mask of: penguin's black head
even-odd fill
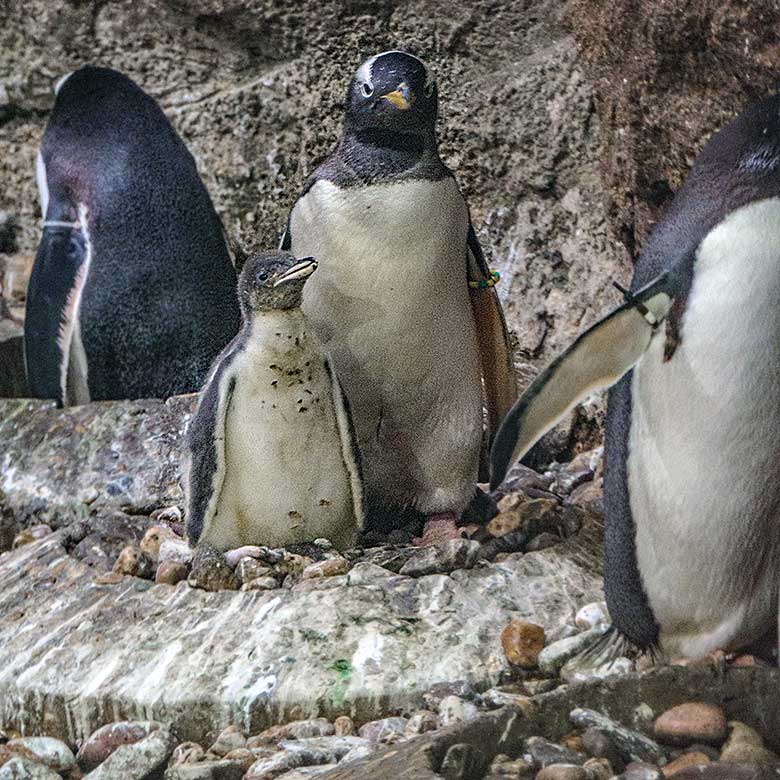
[[[438,94],[433,74],[421,60],[414,56],[401,51],[389,51],[372,56],[360,66],[349,86],[346,103],[346,128],[356,131],[377,129],[425,134],[433,132],[437,116]]]
[[[263,311],[295,308],[300,305],[303,288],[307,279],[317,268],[317,262],[311,257],[298,259],[288,252],[277,252],[253,254],[247,261],[240,276],[238,284],[239,299],[245,316],[249,315],[254,311]]]

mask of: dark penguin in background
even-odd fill
[[[154,100],[127,77],[111,69],[86,66],[61,79],[56,88],[56,100],[38,155],[37,174],[43,218],[43,233],[29,282],[25,328],[25,353],[30,390],[34,397],[53,398],[65,406],[96,400],[171,396],[199,389],[214,358],[237,331],[240,321],[235,274],[219,219],[197,171],[195,161]]]
[[[483,399],[488,410],[488,438],[517,397],[507,326],[456,179],[439,157],[435,130],[438,96],[433,75],[419,58],[397,50],[372,56],[361,65],[348,88],[343,133],[333,153],[316,170],[291,211],[282,245],[298,256],[314,255],[320,268],[304,290],[303,309],[307,319],[323,343],[349,400],[363,457],[367,512],[372,526],[409,507],[429,517],[427,540],[457,533],[454,522],[475,494],[483,435]]]
[[[780,371],[780,96],[757,102],[709,140],[663,220],[656,226],[639,259],[626,304],[589,330],[529,387],[505,422],[493,448],[493,485],[500,483],[513,457],[520,457],[541,434],[590,391],[616,383],[609,396],[606,438],[605,499],[605,591],[615,629],[641,649],[659,648],[668,656],[701,657],[717,649],[736,650],[777,631],[780,572]]]
[[[238,283],[243,316],[242,330],[218,358],[200,395],[199,407],[188,428],[184,469],[188,507],[187,527],[190,540],[224,550],[250,544],[277,547],[327,538],[341,550],[352,546],[363,523],[360,460],[355,444],[349,411],[338,382],[300,310],[302,292],[318,266],[312,258],[297,259],[287,252],[254,255],[247,261]]]

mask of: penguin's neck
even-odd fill
[[[338,152],[350,169],[361,178],[370,180],[389,175],[397,175],[431,163],[439,163],[436,139],[433,132],[426,134],[401,132],[375,128],[373,129],[346,129],[341,140]]]

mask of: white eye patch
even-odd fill
[[[373,56],[364,62],[359,68],[355,77],[358,83],[367,85],[371,93],[374,88],[372,77],[372,69],[376,60],[388,54],[403,54],[416,60],[423,67],[425,74],[424,90],[426,95],[432,94],[433,87],[435,84],[435,79],[431,71],[425,63],[419,58],[406,52],[399,50],[389,50]]]

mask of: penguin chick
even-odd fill
[[[255,255],[248,260],[239,279],[239,294],[243,323],[240,332],[216,360],[202,392],[186,438],[185,478],[188,507],[187,530],[191,541],[225,550],[247,545],[284,546],[325,537],[342,549],[353,544],[363,519],[360,467],[348,406],[338,382],[315,337],[310,332],[300,307],[303,288],[318,265],[312,258],[298,260],[288,252]]]

